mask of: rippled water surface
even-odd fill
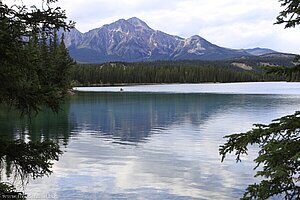
[[[107,93],[78,93],[70,98],[63,107],[62,111],[57,115],[45,111],[32,120],[31,126],[26,121],[17,119],[12,115],[1,112],[0,119],[1,134],[5,137],[17,138],[22,137],[27,140],[39,140],[43,138],[57,139],[60,143],[64,153],[52,168],[54,172],[51,176],[29,181],[25,189],[30,200],[35,198],[76,199],[236,199],[240,197],[247,185],[254,182],[253,173],[254,165],[252,161],[255,156],[256,147],[251,148],[249,156],[244,159],[242,163],[235,164],[234,157],[229,157],[224,163],[220,163],[220,157],[218,153],[219,146],[226,141],[222,137],[227,134],[246,131],[255,123],[269,123],[273,119],[286,114],[291,114],[300,107],[300,96],[295,94],[291,95],[283,94],[264,95],[244,94],[188,94],[105,92]]]

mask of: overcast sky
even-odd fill
[[[217,45],[230,48],[248,48],[261,47],[270,48],[278,51],[294,53],[300,54],[300,26],[295,28],[288,29],[284,29],[283,25],[272,25],[276,21],[276,17],[282,8],[277,0],[67,0],[61,0],[57,3],[66,10],[68,17],[76,22],[76,28],[82,32],[86,32],[91,29],[100,27],[105,24],[111,23],[122,18],[127,19],[134,16],[139,18],[146,22],[151,28],[182,37],[189,37],[193,35],[198,35]],[[30,0],[33,2],[40,2],[40,0]]]

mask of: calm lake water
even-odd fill
[[[27,140],[39,140],[43,138],[51,138],[59,141],[64,152],[59,161],[54,164],[53,169],[54,173],[50,176],[30,181],[25,187],[25,191],[30,199],[44,199],[48,198],[61,199],[188,199],[238,199],[243,193],[247,185],[255,182],[253,169],[254,165],[252,161],[256,154],[256,147],[250,148],[250,155],[244,158],[243,162],[236,164],[234,157],[230,157],[222,164],[218,152],[219,146],[225,142],[223,138],[226,134],[242,132],[251,128],[253,123],[269,123],[274,119],[287,114],[291,114],[300,109],[300,90],[296,88],[300,85],[295,83],[293,92],[286,93],[284,89],[286,83],[282,83],[281,95],[278,91],[279,84],[276,89],[261,83],[258,90],[267,90],[268,94],[216,94],[182,93],[148,92],[116,92],[119,88],[113,88],[114,92],[101,92],[97,93],[81,92],[71,97],[63,106],[63,110],[57,115],[45,111],[32,120],[31,126],[24,120],[17,120],[14,114],[0,113],[0,129],[2,137],[17,138],[21,137]],[[271,90],[276,90],[273,94],[269,94]],[[246,93],[242,87],[241,93]],[[167,89],[161,86],[160,90]]]

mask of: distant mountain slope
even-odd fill
[[[191,37],[186,39],[176,36],[167,34],[160,31],[151,29],[145,22],[135,17],[126,20],[122,19],[117,21],[89,31],[90,32],[82,33],[76,29],[72,29],[69,33],[65,33],[65,43],[69,50],[72,57],[79,62],[88,63],[98,63],[116,61],[125,61],[129,62],[144,61],[167,60],[219,60],[242,57],[242,56],[261,55],[265,53],[273,53],[274,51],[260,48],[244,50],[239,50],[224,48],[211,43],[197,35]]]
[[[266,54],[277,53],[277,52],[271,49],[263,48],[262,48],[256,47],[258,48],[249,49],[245,49],[246,52],[252,55],[258,56]]]

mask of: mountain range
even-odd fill
[[[86,63],[98,63],[118,61],[132,62],[141,61],[170,60],[220,60],[255,55],[255,56],[270,53],[277,53],[270,49],[259,48],[249,49],[232,49],[221,47],[211,43],[203,38],[197,35],[192,36],[188,38],[184,38],[168,34],[158,30],[154,30],[148,26],[145,22],[135,17],[126,20],[122,19],[117,21],[89,31],[85,33],[82,33],[75,28],[70,31],[65,33],[65,43],[72,57],[79,62]]]

